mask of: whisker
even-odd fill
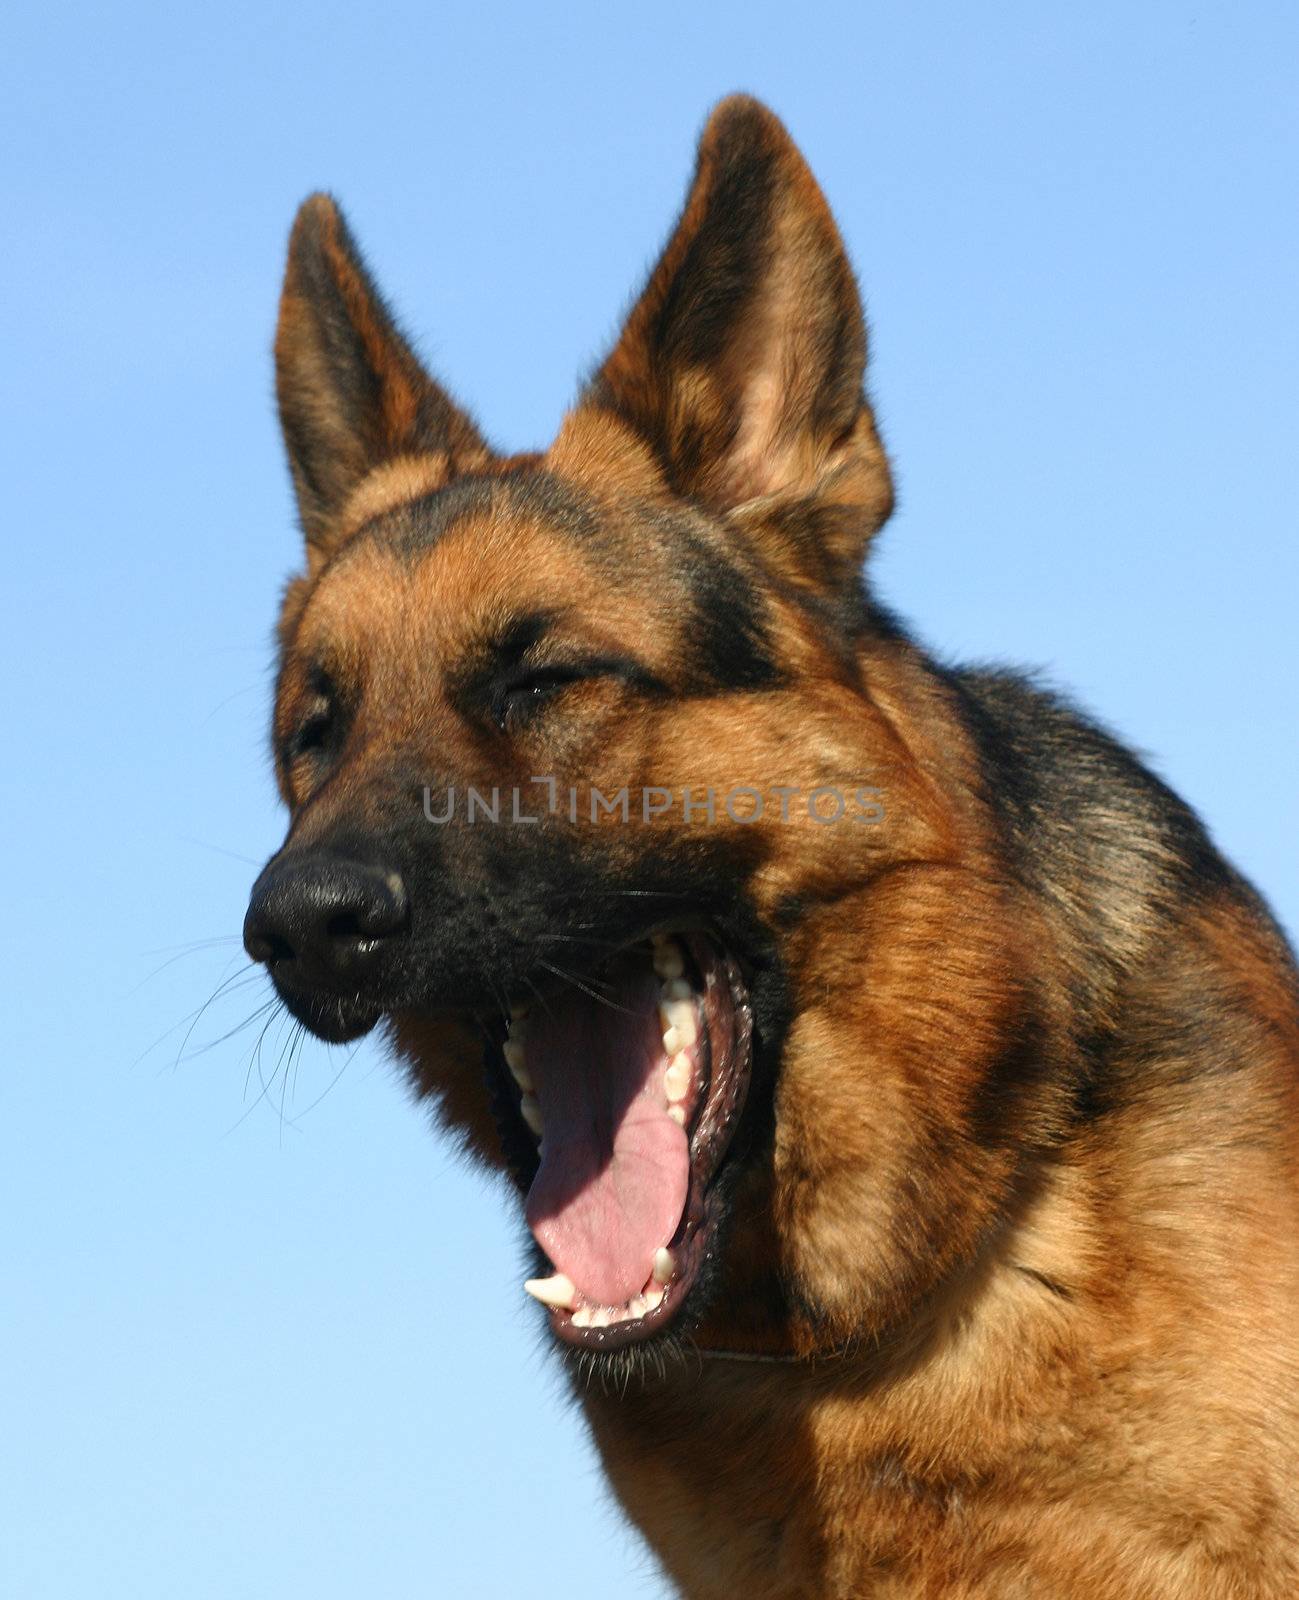
[[[286,1052],[291,1046],[294,1036],[294,1031],[291,1027],[287,1040],[281,1043],[279,1056],[270,1082],[274,1084],[276,1077],[280,1077],[279,1120],[278,1143],[282,1149],[286,1122],[286,1099],[289,1082],[289,1076],[286,1064]],[[298,1026],[295,1018],[294,1027]]]
[[[333,1076],[322,1091],[309,1103],[299,1117],[305,1117],[320,1104],[340,1080],[346,1070],[358,1053],[364,1040],[360,1040],[355,1044]],[[304,1045],[306,1038],[306,1031],[304,1028],[302,1038]]]
[[[199,724],[200,728],[204,727],[222,710],[236,700],[261,690],[263,685],[256,683],[235,690],[218,703]]]
[[[290,1101],[294,1100],[296,1096],[298,1070],[302,1055],[306,1031],[305,1026],[298,1020],[291,1036],[290,1043],[289,1057],[286,1073],[290,1078]]]
[[[244,1084],[244,1097],[247,1098],[254,1067],[259,1065],[261,1047],[267,1031],[276,1018],[273,1013],[266,1021],[250,1056]],[[267,1086],[259,1068],[259,1073],[263,1086],[263,1091],[225,1131],[224,1137],[230,1137],[250,1117],[264,1098]],[[276,997],[268,1004],[281,1008],[283,1003]]]
[[[224,977],[203,1005],[185,1015],[165,1030],[135,1058],[132,1067],[137,1066],[154,1050],[178,1030],[196,1022],[207,1008],[224,993],[232,992],[257,975],[251,971],[239,971]],[[226,964],[227,973],[235,958]]]
[[[610,886],[585,885],[582,892],[584,896],[601,895],[624,897],[643,897],[664,898],[679,897],[678,891],[667,889],[629,889]]]
[[[503,1020],[507,1027],[510,1021],[511,1008],[508,994],[504,987],[497,984],[494,978],[489,976],[487,982],[500,1008]]]
[[[629,1008],[617,1003],[604,994],[589,986],[574,975],[540,958],[538,964],[565,982],[570,984],[593,999],[609,1007],[626,1015],[633,1015]]]
[[[248,977],[249,973],[236,973],[223,981],[193,1017],[177,1052],[173,1070],[178,1069],[194,1031],[202,1017],[213,1003],[240,977]],[[251,961],[248,965],[256,970]]]
[[[257,860],[222,846],[217,845],[186,835],[176,835],[178,842],[185,843],[229,858],[255,868],[260,868],[262,863]]]
[[[269,1087],[261,1067],[261,1049],[268,1030],[276,1019],[277,1011],[273,1010],[264,1024],[250,1055],[249,1064],[245,1077],[244,1093],[246,1097],[251,1084],[251,1079],[255,1068],[261,1085],[262,1092],[253,1103],[254,1107],[264,1099]]]
[[[183,1058],[184,1064],[189,1064],[235,1037],[268,1011],[281,1003],[277,996],[272,996],[241,1022],[217,1038],[200,1045]]]
[[[224,944],[236,944],[241,942],[238,935],[228,934],[219,936],[203,938],[162,947],[157,947],[139,952],[140,956],[145,959],[157,956],[169,956],[176,952],[185,953]]]
[[[553,1015],[547,996],[538,987],[530,976],[525,976],[525,981],[542,1007],[544,1008],[548,1015]]]
[[[126,993],[126,998],[130,998],[155,979],[164,971],[175,963],[229,943],[239,943],[233,939],[220,939],[216,940],[201,941],[187,948],[180,949],[159,964]]]

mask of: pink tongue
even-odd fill
[[[689,1182],[689,1155],[685,1131],[667,1116],[663,1074],[667,1065],[657,1007],[659,984],[652,971],[623,973],[606,991],[610,1004],[579,994],[534,1007],[527,1023],[527,1060],[544,1121],[541,1165],[527,1198],[526,1217],[535,1238],[557,1270],[569,1276],[584,1303],[619,1307],[642,1291],[650,1277],[655,1251],[673,1237],[684,1209]]]

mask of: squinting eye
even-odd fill
[[[338,716],[338,705],[332,682],[322,671],[314,671],[309,680],[310,696],[307,709],[298,724],[285,743],[284,758],[287,765],[304,757],[318,755],[332,746],[337,736]]]
[[[320,751],[328,745],[334,724],[334,715],[332,707],[327,706],[308,716],[290,742],[290,754],[294,758]]]
[[[545,704],[567,687],[590,676],[589,672],[577,667],[554,667],[521,673],[500,686],[495,697],[494,712],[497,723],[504,731],[512,724],[524,724]]]

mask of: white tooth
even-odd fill
[[[644,1315],[647,1308],[645,1297],[642,1295],[634,1297],[630,1302],[627,1308],[631,1318],[638,1318]]]
[[[684,1127],[686,1119],[686,1113],[683,1105],[678,1102],[669,1105],[667,1112],[668,1117],[680,1126]]]
[[[644,1314],[657,1308],[663,1301],[665,1290],[661,1287],[656,1285],[645,1292],[641,1298],[644,1304],[645,1310]]]
[[[548,1278],[526,1280],[523,1286],[526,1292],[544,1304],[550,1306],[570,1310],[575,1308],[576,1292],[573,1283],[565,1274],[557,1273]]]
[[[660,1003],[659,1011],[664,1033],[664,1042],[670,1056],[695,1043],[697,1039],[697,1031],[694,1005],[690,1001],[673,999]],[[674,1034],[677,1042],[674,1047],[668,1047],[668,1033]]]
[[[656,973],[662,978],[669,980],[680,979],[684,972],[684,959],[678,946],[669,940],[656,947],[653,958],[653,966]]]
[[[596,1327],[607,1327],[614,1319],[614,1312],[609,1308],[599,1308],[592,1311],[590,1325]]]
[[[678,1101],[684,1099],[689,1089],[693,1075],[691,1059],[684,1051],[674,1056],[664,1074],[665,1088],[669,1101]]]
[[[589,1307],[581,1306],[574,1311],[571,1318],[573,1325],[580,1327],[587,1327],[591,1325],[592,1314]]]
[[[520,1102],[520,1111],[525,1122],[537,1137],[541,1137],[543,1130],[543,1120],[539,1103],[534,1095],[530,1093],[524,1093]]]
[[[665,982],[662,987],[662,998],[666,1001],[686,1000],[692,998],[693,992],[690,984],[683,978],[678,977]]]
[[[661,1247],[655,1252],[652,1271],[654,1282],[660,1285],[666,1285],[671,1279],[675,1265],[671,1252],[665,1247]]]
[[[675,1028],[667,1028],[662,1035],[662,1041],[665,1052],[671,1057],[676,1055],[682,1047],[680,1036]]]
[[[521,1091],[526,1092],[532,1090],[534,1086],[532,1078],[526,1067],[524,1050],[521,1045],[507,1041],[503,1047],[503,1055],[511,1075]]]

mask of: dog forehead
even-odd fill
[[[447,651],[492,639],[519,617],[541,613],[568,620],[596,638],[646,643],[647,628],[669,648],[685,607],[672,604],[674,588],[686,589],[685,576],[661,534],[544,472],[465,480],[388,507],[355,532],[318,576],[294,641],[300,652],[341,654],[400,651],[415,644]]]

